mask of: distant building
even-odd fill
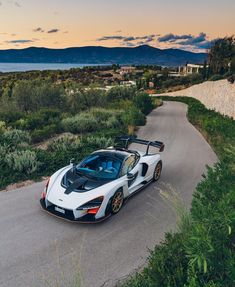
[[[121,81],[121,83],[119,83],[123,86],[130,87],[136,86],[136,81]]]
[[[192,64],[188,63],[184,66],[182,66],[178,67],[178,74],[182,75],[183,76],[189,75],[192,74],[197,74],[199,73],[202,68],[203,70],[204,65],[202,64]]]
[[[136,69],[136,67],[130,66],[122,66],[119,71],[120,75],[125,75],[133,73]]]
[[[154,88],[154,83],[150,81],[148,85],[149,87],[150,88]]]

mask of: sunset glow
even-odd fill
[[[218,1],[210,0],[199,0],[195,1],[177,0],[88,0],[44,0],[40,1],[32,0],[0,0],[0,49],[21,48],[33,46],[41,47],[60,48],[75,46],[91,46],[95,45],[111,47],[118,46],[125,46],[129,47],[146,44],[160,48],[167,48],[172,47],[195,51],[202,51],[208,48],[211,40],[235,33],[235,0]]]

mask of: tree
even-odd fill
[[[234,55],[231,61],[231,64],[230,69],[232,73],[235,73],[235,55]]]
[[[222,74],[226,73],[229,69],[229,63],[230,65],[232,59],[235,55],[235,40],[234,36],[230,36],[232,37],[224,37],[226,38],[216,40],[214,44],[211,48],[209,52],[209,61],[210,71],[214,74]]]

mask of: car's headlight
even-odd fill
[[[44,199],[45,199],[47,192],[50,179],[49,177],[48,179],[45,186],[44,190],[41,195],[41,198]]]
[[[96,214],[98,211],[103,201],[104,197],[102,196],[100,197],[99,197],[84,204],[76,209],[76,210],[87,211],[87,214]]]

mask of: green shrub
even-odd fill
[[[90,146],[88,147],[94,150],[95,149],[106,148],[113,145],[114,143],[113,139],[109,137],[101,136],[90,136],[86,137],[82,137],[81,140],[81,144],[83,147]]]
[[[41,110],[26,115],[25,117],[18,120],[14,123],[15,128],[25,129],[29,130],[42,129],[46,126],[54,124],[58,125],[60,123],[61,119],[61,112],[57,109],[41,109]]]
[[[60,126],[58,125],[52,124],[50,125],[44,127],[44,128],[32,131],[31,135],[32,137],[32,141],[33,143],[37,143],[49,138],[56,134],[56,133],[60,131]]]
[[[70,149],[75,150],[80,148],[81,146],[80,140],[79,137],[73,136],[63,136],[63,137],[53,140],[48,146],[47,150],[52,152],[56,152],[58,151],[62,152],[66,151]]]
[[[142,92],[141,93],[137,93],[133,100],[134,105],[144,114],[146,115],[151,112],[154,107],[151,97],[147,94]]]
[[[7,146],[3,144],[4,145],[0,145],[0,163],[3,163],[6,155],[8,152],[8,146]]]
[[[75,134],[78,133],[91,132],[96,131],[96,130],[101,128],[98,123],[96,118],[90,113],[81,113],[73,117],[67,118],[62,120],[62,126],[64,130],[65,131],[70,132]]]
[[[225,78],[223,76],[219,74],[216,74],[212,76],[209,78],[209,81],[217,81]]]
[[[24,113],[20,112],[10,109],[10,108],[9,106],[9,110],[5,111],[0,111],[0,120],[6,122],[8,124],[10,124],[18,120],[24,116]]]
[[[111,89],[107,92],[107,98],[108,102],[113,102],[123,100],[132,100],[134,98],[136,91],[136,89],[134,88],[124,87],[118,86]]]
[[[9,145],[15,146],[22,145],[26,145],[30,143],[31,142],[31,138],[29,133],[26,131],[24,131],[16,129],[12,129],[7,130],[3,133],[2,138],[3,142]]]
[[[125,112],[122,117],[124,122],[128,125],[137,126],[145,125],[146,121],[145,115],[137,108],[136,107],[132,107],[130,110]]]
[[[26,150],[24,151],[15,151],[10,153],[6,155],[5,160],[6,164],[14,171],[22,173],[30,174],[34,173],[38,169],[39,163],[37,160],[36,154],[34,151]]]
[[[183,286],[187,280],[187,259],[186,254],[184,248],[184,237],[179,233],[174,234],[168,233],[165,236],[165,241],[155,247],[154,251],[151,252],[149,259],[148,265],[142,272],[138,273],[128,280],[121,286],[125,287],[169,287],[176,287]]]
[[[0,121],[0,134],[3,134],[6,130],[6,123],[4,121]]]

